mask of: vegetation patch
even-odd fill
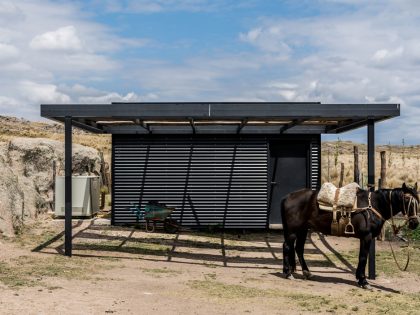
[[[189,287],[205,292],[209,296],[227,299],[255,298],[264,297],[279,297],[280,295],[276,290],[268,289],[262,289],[233,284],[226,284],[221,282],[209,280],[192,280],[187,283]]]
[[[334,312],[340,309],[345,309],[348,307],[344,304],[335,304],[331,298],[319,295],[315,295],[303,293],[285,293],[282,295],[289,300],[289,303],[296,303],[299,307],[302,310],[314,312],[319,312],[324,311]]]
[[[47,257],[22,256],[8,261],[0,261],[0,282],[9,287],[16,288],[40,285],[49,288],[49,287],[43,280],[54,277],[55,278],[73,279],[84,280],[91,279],[92,275],[96,273],[104,267],[100,259],[95,259],[74,257],[70,258],[58,255]],[[111,268],[113,265],[107,265],[106,268]]]
[[[415,274],[420,275],[420,248],[401,248],[397,250],[396,249],[395,254],[397,259],[400,265],[404,265],[407,258],[407,251],[410,250],[410,260],[409,265],[407,271]],[[382,272],[386,275],[390,276],[394,276],[400,272],[397,267],[391,252],[389,251],[378,251],[376,255],[377,268],[379,272]]]
[[[266,298],[271,299],[280,299],[287,303],[290,303],[291,308],[296,308],[305,311],[321,312],[326,311],[331,311],[348,308],[347,306],[342,304],[335,304],[331,298],[323,296],[303,293],[294,293],[271,289],[264,289],[234,284],[228,284],[207,279],[208,280],[194,280],[187,283],[190,288],[203,292],[208,296],[229,300],[234,299]]]
[[[420,307],[420,295],[416,294],[411,294],[389,293],[381,291],[377,292],[372,292],[360,289],[354,289],[348,290],[337,296],[313,294],[270,289],[264,289],[240,285],[228,284],[208,279],[206,280],[199,280],[189,281],[186,285],[195,290],[199,290],[207,296],[227,300],[237,299],[236,300],[257,298],[260,303],[265,299],[270,299],[270,303],[279,302],[283,305],[287,304],[292,309],[314,313],[326,313],[349,314],[355,312],[359,314],[417,314]]]
[[[376,250],[376,264],[378,272],[388,276],[397,276],[400,272],[397,267],[394,259],[392,254],[390,250]],[[420,275],[420,248],[414,246],[409,249],[407,247],[398,249],[394,248],[395,254],[398,261],[400,265],[404,265],[407,258],[407,251],[410,250],[410,260],[409,265],[407,271],[415,274]],[[345,253],[340,253],[341,258],[348,262],[356,269],[358,262],[358,251],[350,251]],[[340,264],[341,260],[337,256],[333,254],[327,254],[327,256],[332,262],[336,264]]]
[[[397,315],[402,314],[418,314],[418,310],[420,309],[420,294],[403,294],[405,293],[398,294],[392,293],[392,294],[381,292],[364,292],[362,300],[363,304],[358,308],[365,310],[365,313],[388,314],[393,314]]]
[[[169,269],[165,267],[163,268],[141,268],[141,271],[148,274],[158,278],[160,278],[163,276],[174,276],[178,275],[182,272]]]
[[[418,246],[420,243],[420,224],[415,230],[411,230],[407,228],[403,231],[405,234],[409,239],[414,241],[417,242]]]

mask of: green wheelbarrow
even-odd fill
[[[176,220],[169,218],[170,214],[176,209],[172,207],[168,207],[164,204],[156,201],[149,201],[145,206],[143,212],[138,205],[131,208],[130,209],[135,212],[139,220],[145,220],[145,228],[146,232],[154,232],[156,229],[156,223],[163,223],[164,231],[168,233],[175,233],[179,230],[179,226]]]

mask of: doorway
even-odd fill
[[[280,207],[282,199],[289,193],[300,189],[309,187],[309,180],[308,167],[310,143],[301,141],[279,141],[270,141],[269,160],[270,165],[269,172],[269,200],[268,204],[269,208],[269,228],[282,228],[282,221]]]

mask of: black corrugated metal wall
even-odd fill
[[[320,188],[321,176],[321,140],[320,136],[315,136],[311,139],[310,146],[310,187],[312,190],[316,190]]]
[[[141,205],[141,209],[149,200],[157,200],[177,209],[171,216],[185,226],[204,227],[211,225],[219,225],[228,228],[265,228],[267,223],[267,140],[263,137],[248,138],[230,137],[181,137],[113,135],[113,224],[130,224],[138,222],[130,207]]]

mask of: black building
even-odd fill
[[[200,227],[217,224],[229,228],[264,228],[281,226],[280,201],[289,192],[306,187],[316,189],[320,186],[320,135],[324,133],[340,133],[368,125],[369,183],[374,184],[374,123],[400,115],[399,104],[340,104],[263,102],[265,103],[119,103],[95,105],[70,104],[62,105],[41,105],[41,116],[65,123],[66,127],[66,162],[71,160],[71,127],[75,126],[91,132],[112,134],[112,160],[113,192],[112,225],[136,223],[136,217],[130,208],[134,205],[142,205],[151,200],[157,200],[177,209],[172,215],[184,226]],[[69,223],[71,211],[71,185],[67,191],[67,209]],[[70,184],[71,169],[67,168],[67,179]],[[71,225],[66,228],[71,231]]]

